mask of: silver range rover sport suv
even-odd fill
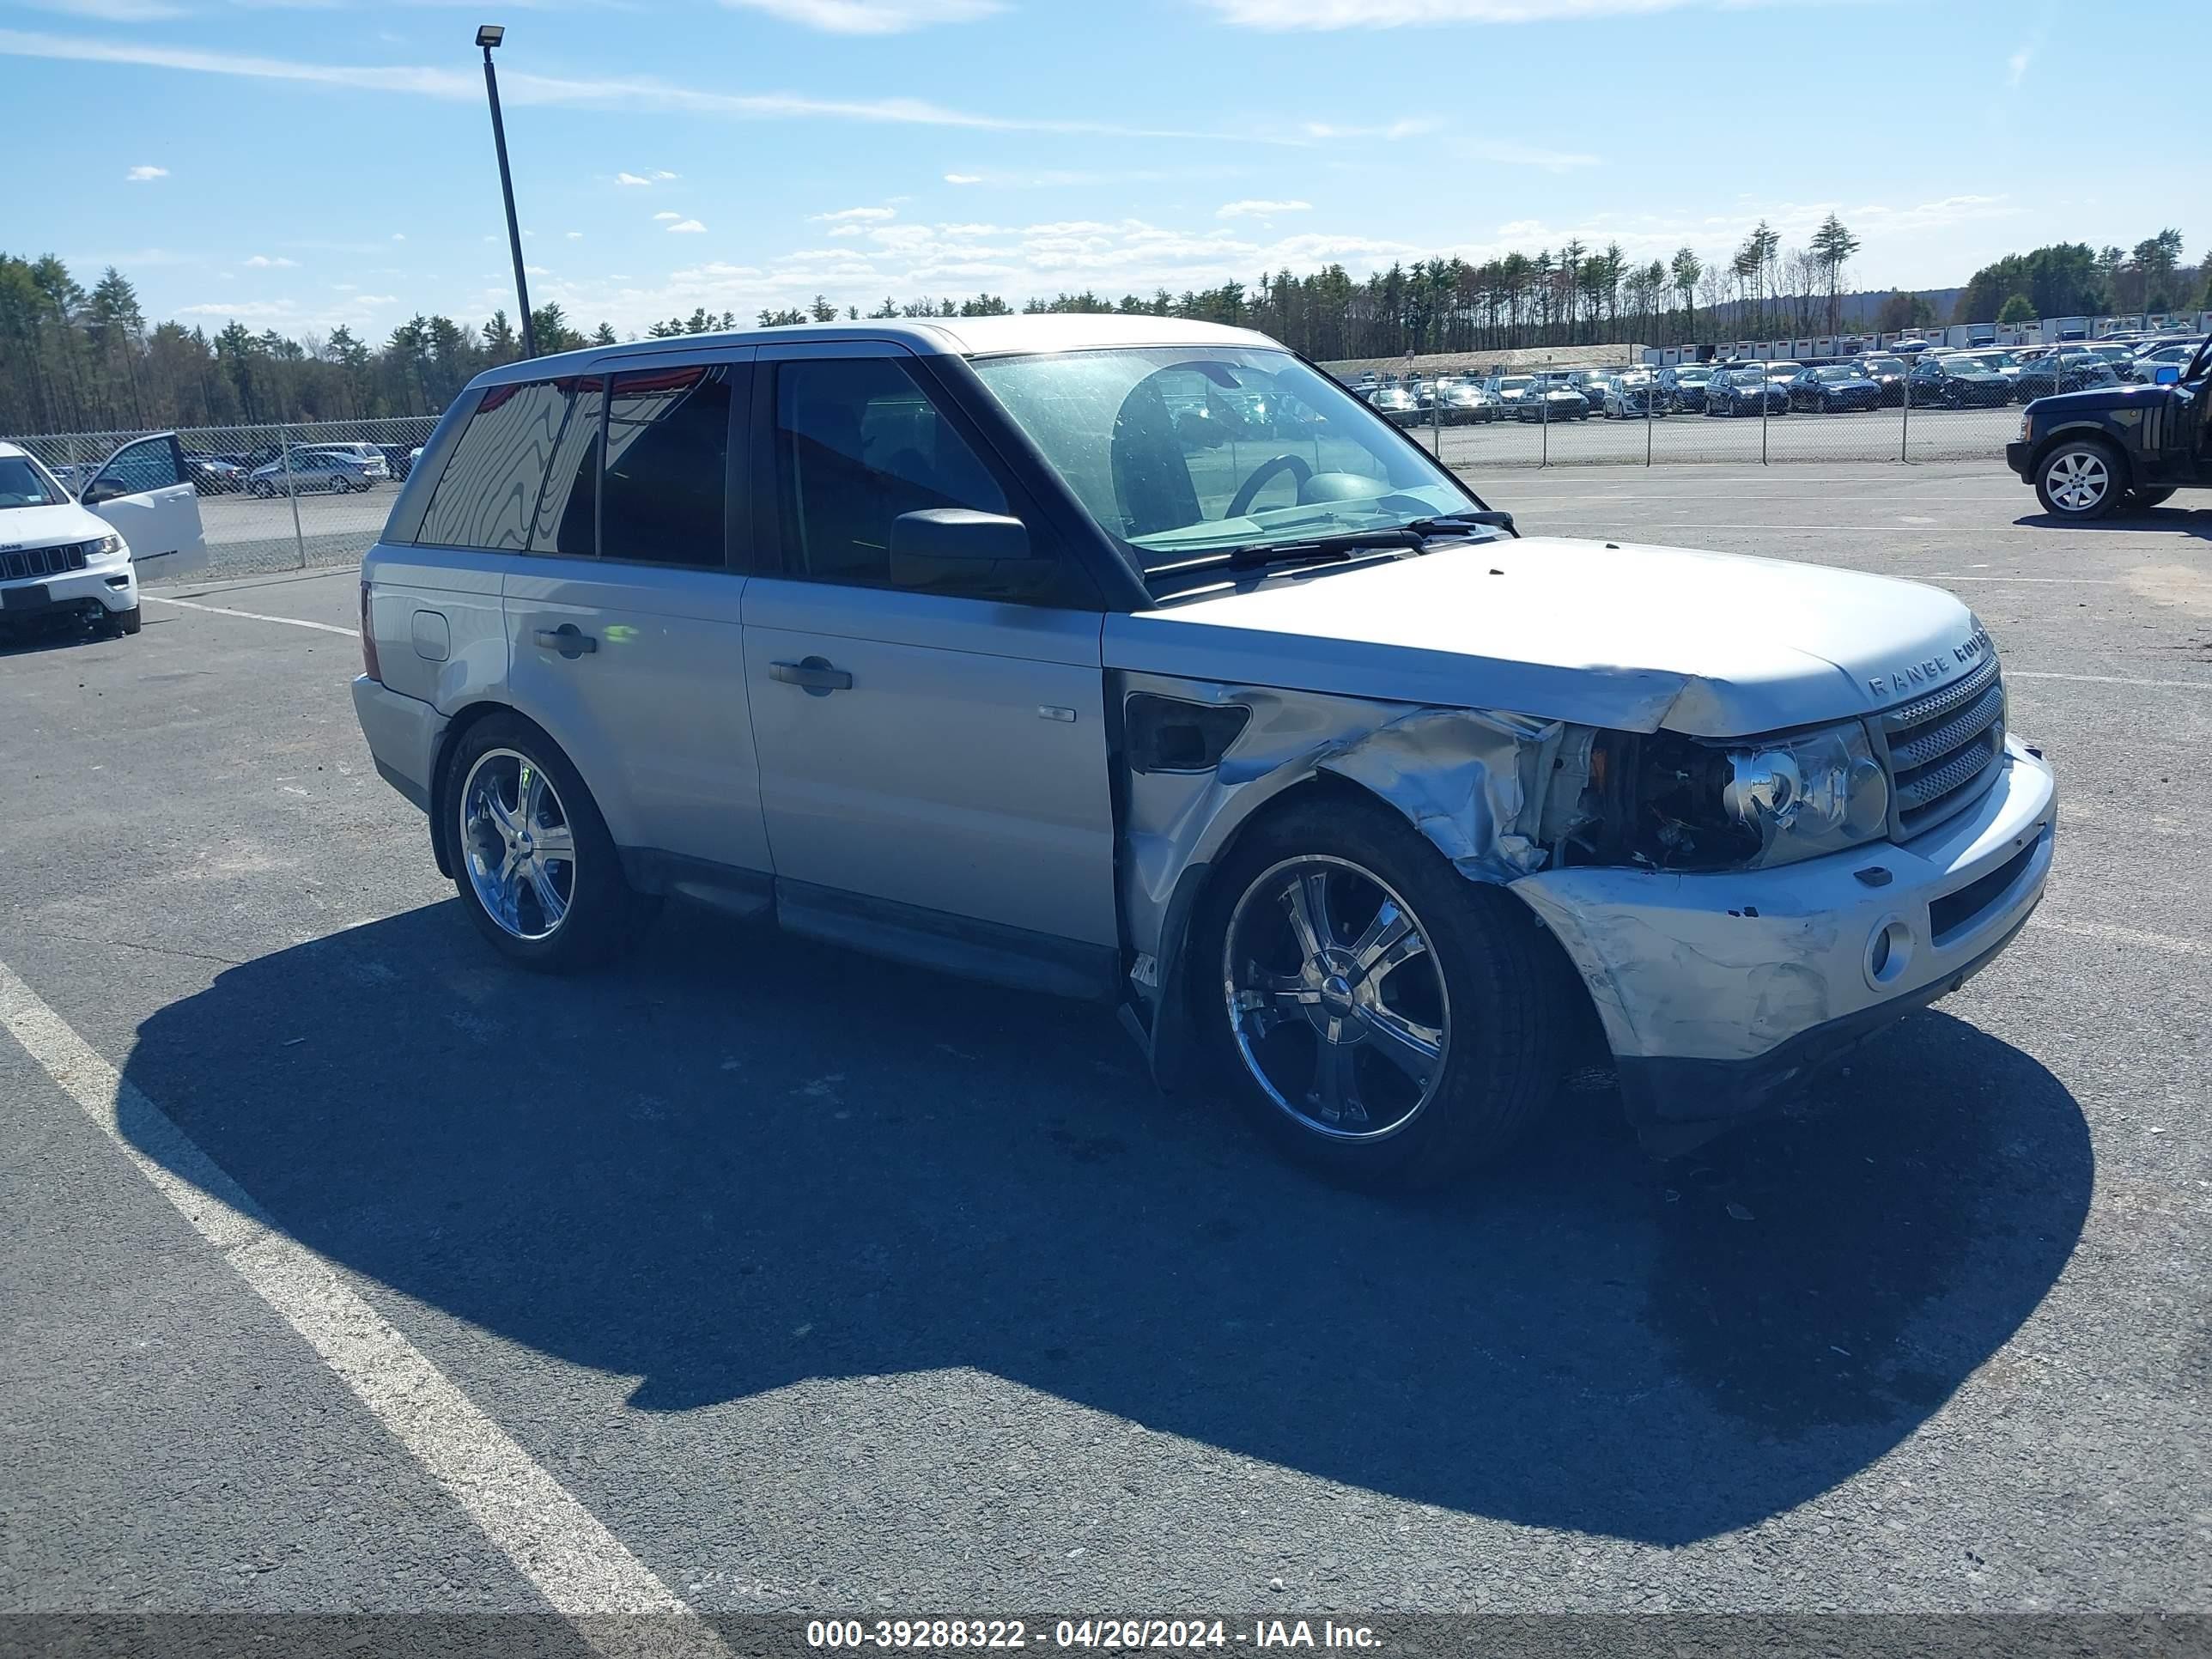
[[[1937,589],[1834,568],[1667,548],[1527,536],[1316,368],[1256,333],[1148,317],[1042,316],[813,327],[606,347],[489,371],[447,411],[363,566],[358,714],[380,774],[429,816],[431,851],[490,945],[521,967],[566,971],[602,959],[671,893],[854,948],[1119,1006],[1164,1085],[1231,1091],[1295,1152],[1358,1182],[1432,1182],[1497,1153],[1601,1039],[1632,1120],[1654,1146],[1681,1146],[1779,1101],[1870,1030],[1957,988],[2014,938],[2044,891],[2057,820],[2051,770],[2009,734],[1997,656],[1969,610]],[[1200,434],[1176,411],[1212,404],[1267,409],[1264,426]]]

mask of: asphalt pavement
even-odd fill
[[[2063,791],[2057,878],[2039,917],[1994,969],[1869,1044],[1791,1115],[1664,1164],[1639,1152],[1601,1085],[1577,1088],[1510,1165],[1443,1197],[1397,1203],[1336,1192],[1278,1164],[1214,1102],[1159,1097],[1109,1013],[943,979],[672,908],[633,959],[597,977],[552,982],[503,969],[434,872],[422,819],[374,776],[345,691],[358,663],[350,569],[151,590],[138,638],[0,647],[0,1611],[533,1611],[680,1601],[707,1612],[1553,1611],[2212,1611],[2207,1289],[2212,1082],[2212,512],[2176,506],[2093,528],[2048,525],[2018,482],[1986,466],[1480,471],[1475,486],[1529,531],[1716,547],[1936,580],[1970,598],[2006,660],[2014,730],[2047,752]],[[424,1382],[385,1389],[380,1367],[421,1362]]]

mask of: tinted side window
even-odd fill
[[[890,586],[890,538],[892,522],[905,512],[958,507],[1002,515],[1009,511],[1005,495],[975,454],[902,364],[886,359],[845,359],[783,363],[775,370],[775,465],[786,574],[791,577],[862,586]]]
[[[606,453],[600,511],[600,555],[605,558],[720,568],[725,562],[725,501],[731,405],[731,370],[724,364],[640,371],[615,376],[608,403]]]
[[[601,422],[604,410],[603,381],[592,377],[559,383],[570,389],[568,418],[555,449],[538,507],[530,543],[531,551],[579,557],[593,556],[597,544],[597,511]]]
[[[428,508],[417,539],[422,543],[489,550],[522,551],[528,547],[533,514],[568,404],[568,382],[541,381],[489,387],[457,443]]]
[[[178,470],[176,447],[170,438],[165,436],[136,441],[118,450],[86,488],[86,494],[108,497],[140,493],[170,487],[184,481]]]

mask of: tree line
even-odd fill
[[[1174,316],[1256,328],[1319,362],[1592,344],[1670,344],[1921,326],[1939,321],[1923,295],[1890,293],[1868,314],[1869,296],[1850,293],[1844,276],[1861,241],[1832,214],[1796,250],[1763,221],[1727,260],[1706,260],[1686,246],[1666,259],[1632,260],[1615,242],[1595,250],[1580,240],[1478,262],[1437,258],[1355,278],[1341,265],[1179,293],[1064,293],[1015,305],[995,294],[884,301],[867,313],[817,294],[807,303],[758,311],[762,326],[875,318],[970,317],[1046,312],[1098,312]],[[232,321],[213,334],[170,320],[149,324],[131,281],[111,266],[88,291],[58,258],[0,255],[0,434],[188,427],[436,414],[480,371],[523,356],[520,334],[504,310],[478,325],[417,313],[375,343],[342,326],[295,338]],[[2212,307],[2211,260],[2185,265],[2181,233],[2165,228],[2128,250],[2059,243],[2000,259],[1974,274],[1959,296],[1954,320],[1981,321]],[[532,334],[540,354],[617,341],[606,322],[586,332],[555,303],[532,311]],[[737,314],[702,308],[652,324],[647,337],[693,335],[737,327]]]

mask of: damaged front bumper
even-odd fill
[[[1745,872],[1674,873],[1613,867],[1571,867],[1533,874],[1510,884],[1556,935],[1588,986],[1616,1060],[1625,1104],[1640,1129],[1721,1124],[1776,1104],[1814,1072],[1887,1023],[1955,989],[2008,944],[2040,899],[2051,865],[2057,813],[2052,774],[2039,758],[2010,740],[1996,781],[1978,805],[1908,843],[1881,843],[1794,865]]]

